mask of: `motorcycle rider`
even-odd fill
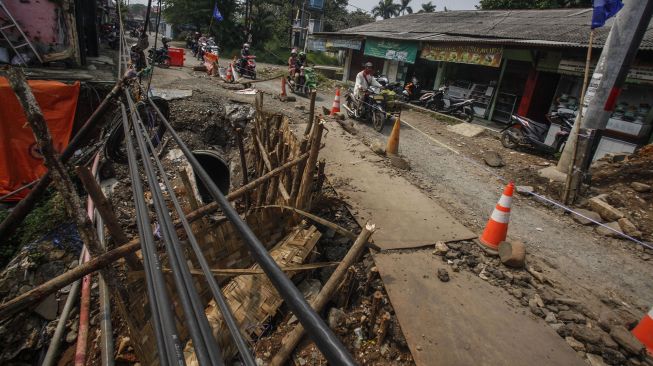
[[[298,52],[296,48],[292,48],[290,56],[288,60],[289,76],[293,77],[294,79],[294,70]]]
[[[364,100],[367,90],[371,87],[375,87],[382,88],[382,85],[375,79],[373,71],[373,65],[370,61],[364,64],[364,69],[356,75],[354,90],[353,91],[354,95],[354,99],[357,105],[356,108],[360,111],[363,104]]]
[[[251,55],[250,50],[250,46],[248,43],[244,43],[241,49],[240,70],[242,72],[246,69],[248,57]]]
[[[295,63],[293,73],[294,71],[294,80],[296,85],[298,85],[300,80],[301,72],[302,68],[304,65],[306,61],[306,54],[303,52],[299,52],[298,56]]]

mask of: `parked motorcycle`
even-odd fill
[[[526,146],[545,153],[551,154],[555,154],[562,151],[566,143],[575,120],[575,116],[570,113],[560,113],[554,112],[546,116],[549,120],[560,124],[560,129],[556,134],[552,145],[545,144],[545,140],[547,136],[550,126],[544,123],[537,122],[522,116],[512,115],[510,125],[501,130],[501,141],[503,146],[507,148],[514,149],[520,146]]]
[[[402,96],[404,101],[408,102],[416,100],[421,100],[423,95],[422,94],[422,88],[421,84],[417,78],[417,77],[413,76],[410,82],[406,83],[404,87],[402,92]]]
[[[366,92],[361,102],[357,103],[352,89],[349,89],[345,97],[345,101],[344,108],[347,112],[348,117],[371,122],[373,127],[376,131],[381,132],[387,122],[393,118],[399,116],[399,105],[395,102],[397,94],[393,91],[388,89],[382,90],[371,86]]]
[[[300,73],[297,84],[292,76],[287,76],[287,83],[293,93],[298,94],[307,95],[313,91],[317,90],[317,77],[313,68],[309,67],[302,66],[300,69]]]
[[[238,68],[240,73],[243,77],[251,78],[249,79],[256,80],[256,64],[255,60],[256,56],[251,55],[244,58],[243,57],[239,62]]]
[[[423,101],[425,107],[435,111],[453,116],[464,120],[470,122],[474,119],[474,114],[472,106],[475,100],[473,99],[463,99],[451,97],[448,98],[448,105],[445,101],[445,95],[448,89],[446,86],[444,86],[435,91],[423,94],[419,101]]]

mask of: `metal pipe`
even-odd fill
[[[306,301],[301,293],[279,267],[263,245],[221,192],[204,169],[190,151],[155,104],[149,99],[151,105],[160,117],[161,121],[166,127],[212,196],[222,209],[225,215],[234,225],[246,244],[251,254],[261,267],[289,307],[298,318],[320,350],[329,362],[334,365],[356,365],[354,360],[341,342]]]
[[[144,194],[136,160],[136,154],[134,150],[130,129],[127,120],[127,116],[124,104],[121,103],[122,121],[126,139],[125,143],[128,157],[131,181],[136,209],[137,225],[141,242],[141,246],[146,277],[147,291],[149,304],[152,315],[151,320],[155,333],[159,354],[159,361],[161,365],[186,365],[174,321],[174,316],[170,299],[166,289],[165,280],[161,271],[161,265],[155,252],[155,247],[148,210],[144,201]]]
[[[91,290],[92,274],[88,274],[82,278],[82,287],[80,301],[80,311],[78,333],[74,362],[75,366],[83,366],[85,365],[88,342],[88,340],[90,304]],[[91,222],[93,223],[95,207],[92,198],[88,195],[87,202],[87,214]],[[92,174],[96,174],[98,170],[100,155],[96,153],[91,170]],[[89,250],[85,247],[83,258],[81,263],[87,262],[90,258]]]
[[[173,189],[168,189],[169,197],[187,234],[187,237],[208,283],[214,298],[217,304],[245,365],[250,366],[255,366],[256,362],[240,331],[232,312],[223,295],[219,285],[212,272],[209,264],[204,256],[190,224],[186,218],[185,214]],[[166,175],[164,168],[158,156],[147,131],[143,127],[142,132],[144,136],[152,155],[151,155],[159,171],[165,187],[173,187]]]
[[[218,347],[213,337],[200,299],[187,266],[185,255],[179,251],[181,244],[177,236],[160,187],[156,175],[149,159],[143,136],[139,130],[141,122],[135,108],[134,103],[129,92],[124,92],[130,108],[136,139],[141,155],[143,165],[151,191],[155,209],[159,222],[170,264],[173,270],[173,276],[180,300],[200,365],[223,365],[223,361]],[[165,189],[172,190],[171,186]]]

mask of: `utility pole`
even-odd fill
[[[616,16],[609,35],[596,68],[590,81],[581,107],[583,116],[579,129],[575,128],[578,132],[577,136],[570,136],[557,167],[559,171],[566,172],[569,168],[569,164],[573,164],[572,170],[572,176],[565,188],[565,203],[572,203],[591,163],[593,151],[607,125],[610,116],[615,106],[630,67],[637,53],[639,46],[653,14],[653,0],[626,0],[622,10]]]

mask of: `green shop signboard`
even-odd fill
[[[416,59],[418,47],[417,42],[407,42],[388,40],[366,39],[365,46],[364,55],[410,63],[414,63]]]

